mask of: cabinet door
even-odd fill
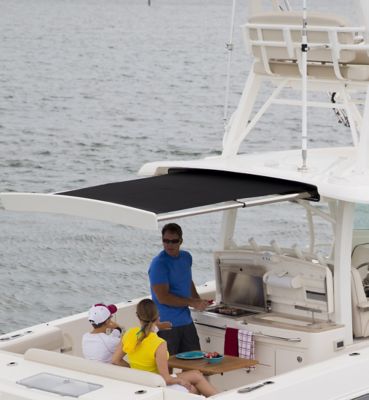
[[[280,349],[276,349],[276,374],[279,374],[293,370],[307,364],[305,352],[303,351],[290,350]]]
[[[200,346],[202,351],[212,352],[216,351],[223,354],[224,350],[224,341],[225,331],[223,330],[210,327],[206,327],[201,325],[196,325],[197,332],[200,340]]]
[[[275,375],[275,352],[274,347],[256,340],[255,345],[255,358],[259,363],[255,369],[255,378],[262,379],[271,377]]]
[[[224,335],[220,334],[216,335],[214,331],[212,330],[201,330],[201,332],[198,328],[198,333],[200,340],[201,351],[213,352],[216,351],[219,353],[223,354],[224,350]]]

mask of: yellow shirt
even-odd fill
[[[123,351],[128,355],[128,360],[131,368],[143,370],[156,373],[159,373],[157,368],[155,356],[156,351],[159,345],[165,341],[161,338],[155,333],[151,332],[142,342],[138,343],[139,336],[137,335],[141,328],[136,327],[128,330],[124,335],[122,339],[122,347]],[[167,358],[169,355],[167,352]]]

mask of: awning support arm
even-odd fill
[[[291,201],[299,199],[310,198],[311,194],[307,192],[303,192],[301,193],[295,193],[284,195],[279,195],[252,200],[246,201],[235,200],[230,203],[221,204],[210,208],[185,211],[171,213],[159,215],[157,218],[158,222],[198,215],[210,213],[220,211],[225,211],[233,209],[251,207],[260,205],[269,204],[286,201]]]

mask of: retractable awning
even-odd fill
[[[255,175],[213,170],[191,169],[170,169],[166,175],[157,176],[122,182],[111,183],[75,190],[50,194],[4,193],[0,194],[2,208],[10,210],[46,212],[60,213],[98,219],[131,226],[150,229],[157,229],[158,222],[181,217],[230,209],[302,198],[314,201],[319,201],[319,194],[315,186],[299,182]]]

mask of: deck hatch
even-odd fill
[[[17,381],[17,385],[18,384],[25,386],[29,388],[36,389],[65,396],[75,397],[76,398],[101,388],[103,387],[102,385],[75,379],[63,376],[56,375],[48,373],[39,373],[37,374]]]

